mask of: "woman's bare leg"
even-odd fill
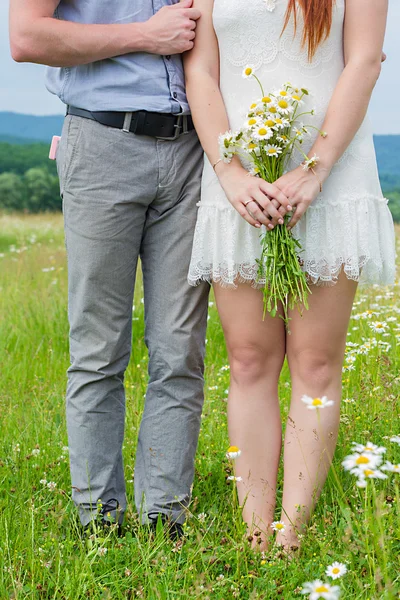
[[[284,444],[284,481],[282,519],[287,525],[286,531],[277,535],[277,542],[288,548],[298,545],[297,533],[301,533],[301,526],[307,523],[324,484],[331,464],[336,444],[339,424],[342,374],[342,369],[348,325],[357,284],[349,280],[342,272],[336,285],[328,287],[312,286],[309,310],[304,312],[302,317],[297,311],[292,313],[290,326],[291,334],[287,336],[286,347],[292,382],[292,397]],[[301,400],[303,395],[314,397],[326,396],[336,403],[332,406],[317,410],[309,410]]]
[[[214,286],[216,301],[225,336],[231,370],[231,377],[228,404],[228,425],[231,444],[239,447],[242,453],[235,463],[235,475],[243,478],[242,482],[238,483],[239,504],[244,505],[243,516],[251,534],[257,529],[262,532],[260,548],[266,549],[266,538],[271,532],[270,527],[274,514],[276,494],[276,482],[282,442],[282,430],[278,398],[278,381],[285,354],[285,338],[284,323],[279,317],[262,319],[263,310],[262,293],[246,284],[240,284],[237,289],[224,288],[218,285]]]

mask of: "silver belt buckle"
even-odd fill
[[[158,139],[168,141],[173,141],[177,139],[181,134],[181,129],[183,129],[183,133],[188,133],[187,128],[187,116],[185,115],[178,115],[177,119],[177,123],[174,125],[175,131],[175,132],[174,136],[166,137],[157,136],[156,139]],[[182,125],[183,122],[183,127]]]

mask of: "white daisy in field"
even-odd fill
[[[358,479],[357,485],[360,487],[365,487],[365,485],[358,485],[368,479],[387,479],[387,475],[385,475],[382,471],[378,469],[367,468],[361,470],[355,469],[350,473],[357,475]]]
[[[242,73],[243,78],[247,79],[249,78],[253,75],[255,71],[255,67],[252,65],[247,65],[244,69]]]
[[[274,521],[271,525],[271,527],[273,530],[274,531],[283,533],[285,531],[286,527],[285,523],[282,521]]]
[[[390,440],[391,442],[396,443],[400,445],[400,435],[397,435],[390,438]]]
[[[380,465],[382,461],[382,456],[378,454],[374,454],[369,452],[365,452],[361,453],[355,453],[346,457],[342,462],[344,469],[353,473],[355,471],[360,472],[366,469],[374,469]]]
[[[302,402],[306,404],[308,409],[313,410],[314,410],[331,406],[334,404],[334,400],[328,400],[327,396],[313,398],[306,395],[303,395],[301,399]]]
[[[375,321],[369,324],[369,325],[372,330],[373,331],[377,333],[384,333],[387,329],[387,323],[385,322]]]
[[[337,600],[340,595],[340,588],[337,586],[333,586],[327,583],[325,583],[319,580],[315,580],[314,582],[308,582],[304,584],[301,593],[309,595],[309,600],[317,600],[321,599],[332,600]]]
[[[265,151],[268,156],[273,156],[277,157],[282,151],[283,150],[279,147],[275,145],[268,145],[265,147]]]
[[[241,450],[236,446],[230,446],[227,451],[226,456],[229,459],[233,460],[237,458],[241,455]]]
[[[326,570],[325,574],[333,579],[337,579],[341,577],[347,573],[347,567],[345,564],[335,561],[332,565],[328,566]]]
[[[227,479],[229,481],[242,482],[243,480],[241,476],[228,476]]]
[[[380,447],[375,444],[371,442],[369,442],[365,445],[360,444],[355,442],[353,442],[353,450],[358,453],[371,452],[369,453],[378,454],[383,454],[387,451],[385,447]]]
[[[265,126],[261,126],[254,131],[254,135],[256,139],[261,140],[267,140],[273,136],[273,130]]]
[[[396,473],[400,473],[400,463],[398,464],[392,464],[391,462],[387,461],[381,468],[382,471],[386,471]]]

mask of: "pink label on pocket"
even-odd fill
[[[61,138],[60,136],[53,136],[50,148],[49,155],[49,159],[54,160],[56,159],[56,155],[59,142],[60,142]]]

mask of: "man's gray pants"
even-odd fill
[[[138,256],[142,263],[145,306],[145,339],[149,354],[149,380],[135,463],[135,504],[143,520],[161,513],[182,524],[190,497],[203,400],[203,369],[207,312],[208,284],[193,288],[186,283],[199,196],[202,161],[202,151],[194,130],[172,142],[123,132],[80,117],[67,116],[57,157],[63,205],[68,263],[70,341],[71,366],[68,371],[67,400],[67,419],[73,499],[79,507],[81,522],[85,525],[94,517],[98,499],[106,506],[119,504],[118,520],[122,520],[126,505],[122,450],[125,416],[124,374],[130,358],[133,296]]]

